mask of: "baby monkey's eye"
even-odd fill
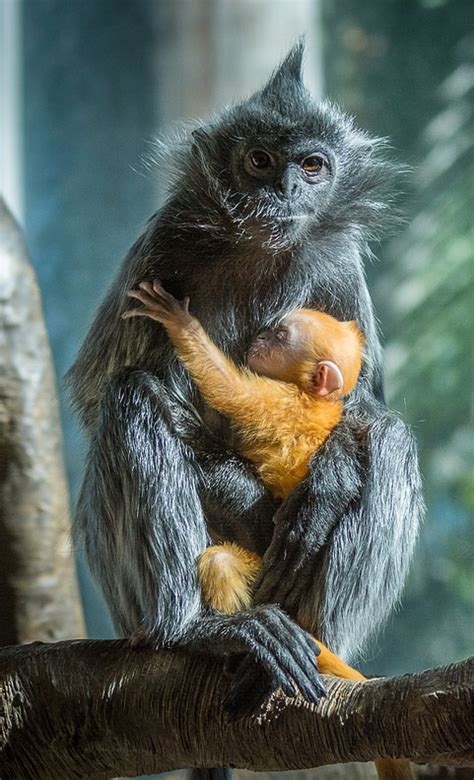
[[[245,164],[248,172],[252,174],[264,172],[271,168],[274,164],[274,161],[271,155],[264,149],[255,149],[248,152],[245,158]]]
[[[329,163],[326,157],[320,154],[314,154],[305,158],[301,163],[301,167],[309,180],[316,178],[324,169],[329,169]]]
[[[288,333],[287,329],[284,327],[280,327],[274,331],[274,334],[277,341],[282,342],[286,340]]]

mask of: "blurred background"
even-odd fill
[[[384,336],[388,400],[415,429],[420,451],[428,512],[402,605],[359,666],[366,673],[400,673],[449,662],[474,653],[474,487],[472,453],[474,262],[474,155],[473,150],[474,4],[467,0],[201,0],[0,0],[0,185],[5,198],[22,225],[38,277],[58,378],[68,369],[98,305],[125,252],[164,197],[164,182],[160,169],[146,163],[156,134],[172,132],[175,122],[208,113],[258,88],[301,31],[307,34],[306,81],[315,94],[329,96],[357,116],[358,123],[373,134],[390,137],[397,158],[414,169],[404,198],[405,221],[396,236],[373,248],[376,258],[366,269]],[[61,400],[65,455],[73,502],[77,496],[84,448],[62,388]],[[106,610],[91,583],[85,565],[79,560],[79,573],[90,637],[109,637],[111,629]]]

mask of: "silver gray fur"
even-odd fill
[[[408,427],[384,405],[380,345],[363,266],[369,239],[382,230],[389,218],[395,168],[386,160],[385,144],[356,129],[351,119],[331,103],[315,104],[301,81],[302,43],[296,45],[262,90],[177,142],[167,150],[167,165],[173,174],[168,201],[130,251],[98,313],[69,376],[75,404],[91,441],[75,524],[76,539],[84,540],[92,571],[102,587],[119,634],[128,635],[141,625],[155,643],[220,654],[251,653],[237,670],[227,706],[239,714],[259,668],[267,681],[248,705],[257,705],[272,687],[291,677],[310,701],[321,696],[307,635],[272,604],[277,604],[344,657],[351,658],[386,617],[400,596],[410,562],[423,506],[415,446]],[[366,336],[366,360],[357,388],[347,403],[344,420],[312,461],[309,477],[280,508],[235,451],[228,421],[206,407],[173,353],[163,329],[144,318],[120,319],[129,304],[124,293],[143,279],[157,278],[177,297],[191,296],[191,309],[215,341],[237,362],[242,362],[256,333],[300,305],[324,310],[341,319],[357,319]],[[256,608],[241,615],[224,617],[203,608],[196,576],[195,559],[209,542],[208,527],[265,555],[264,573],[255,593]],[[255,181],[242,167],[248,148],[263,147],[274,155],[275,167],[264,181]],[[302,183],[297,160],[317,149],[330,161],[319,184]]]

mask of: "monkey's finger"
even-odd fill
[[[190,297],[186,295],[182,302],[182,306],[186,314],[187,313],[188,314],[189,313],[189,309]]]
[[[271,679],[266,671],[262,668],[261,664],[257,663],[251,654],[247,654],[242,661],[238,670],[240,679],[242,684],[246,681],[252,679],[256,682],[262,678],[268,677],[267,687],[271,687],[275,690],[276,689],[275,685],[270,685]],[[291,697],[295,697],[297,694],[297,688],[291,679],[285,677],[284,683],[280,686],[284,693]]]
[[[294,699],[297,694],[297,689],[290,678],[276,674],[274,669],[269,670],[262,664],[257,662],[252,654],[248,654],[239,669],[239,674],[235,679],[222,703],[228,719],[231,722],[256,714],[263,704],[267,701],[274,691],[280,688],[286,696]]]
[[[155,279],[152,286],[155,293],[164,299],[170,302],[177,302],[177,299],[175,297],[165,290],[161,283],[161,280]]]
[[[281,655],[281,648],[276,652],[275,642],[269,633],[263,620],[265,614],[263,610],[258,614],[245,615],[242,625],[238,629],[238,637],[242,643],[242,649],[251,654],[254,659],[262,664],[274,681],[277,687],[287,687],[289,680],[291,663],[282,663],[277,655]],[[245,668],[241,665],[235,675],[235,685],[240,684],[240,675]],[[278,612],[275,608],[269,612],[269,619],[278,621]]]
[[[153,300],[155,297],[155,291],[153,286],[150,282],[146,281],[143,281],[139,283],[138,287],[148,293]]]
[[[165,304],[169,306],[170,310],[175,310],[183,307],[183,303],[181,303],[170,293],[165,290],[159,280],[154,280],[153,285],[153,289],[156,296],[160,298]]]
[[[266,626],[269,635],[268,644],[273,651],[278,663],[294,681],[304,697],[311,702],[317,702],[325,692],[319,676],[316,655],[312,638],[285,615],[280,613],[280,625],[269,620]]]
[[[286,663],[288,664],[288,671],[299,689],[304,698],[310,702],[317,703],[326,692],[319,675],[315,650],[314,643],[311,637],[307,634],[303,630],[299,629],[300,636],[296,638],[296,642],[293,647],[293,651],[290,658]],[[277,657],[279,654],[278,650],[281,646],[281,634],[272,631],[271,625],[268,630],[272,634],[277,650]],[[286,659],[282,656],[280,662],[284,664]]]
[[[128,290],[127,293],[127,297],[138,300],[145,305],[150,306],[156,306],[157,302],[155,298],[140,290]]]
[[[262,616],[264,623],[255,623],[249,627],[249,632],[258,644],[257,657],[277,679],[280,686],[285,686],[288,678],[292,678],[301,693],[306,700],[316,704],[326,692],[319,676],[314,644],[309,642],[310,637],[287,617],[290,627],[286,632],[285,620],[280,619],[280,623],[273,631],[272,620],[273,616]],[[240,679],[240,673],[235,676]]]
[[[248,655],[245,662],[246,665],[245,674],[238,686],[231,686],[222,703],[227,715],[227,719],[231,722],[257,713],[259,709],[269,698],[276,689],[276,687],[270,675]]]
[[[161,306],[163,310],[170,313],[175,312],[181,309],[181,305],[175,297],[166,292],[159,282],[153,282],[153,284],[146,281],[144,281],[139,284],[139,288],[144,291],[155,304]]]
[[[285,615],[281,614],[281,626],[274,626],[270,621],[266,627],[271,638],[270,645],[273,649],[278,662],[292,678],[301,692],[304,698],[316,704],[325,693],[319,674],[316,655],[312,638]],[[287,641],[284,645],[285,633]]]
[[[158,322],[161,322],[163,318],[157,314],[155,310],[149,310],[145,308],[138,309],[134,309],[128,310],[121,315],[121,319],[127,319],[135,317],[146,317],[154,320]]]
[[[128,297],[139,300],[146,308],[147,315],[160,322],[170,318],[173,313],[173,309],[164,301],[156,297],[152,297],[142,290],[132,290],[126,293]]]
[[[154,291],[161,294],[169,295],[171,294],[167,293],[162,284],[160,279],[156,278],[155,277],[152,284]]]
[[[269,648],[262,635],[260,642],[255,639],[251,653],[255,661],[260,662],[266,671],[271,675],[275,688],[279,688],[288,689],[288,685],[291,684],[286,664],[282,668],[278,662],[274,652]],[[236,674],[232,688],[235,691],[239,690],[242,682],[242,674],[245,678],[245,667]]]

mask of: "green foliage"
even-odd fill
[[[462,63],[440,88],[446,106],[429,124],[424,134],[428,150],[416,170],[418,213],[402,238],[391,247],[394,270],[380,284],[389,300],[391,291],[392,337],[387,350],[387,371],[391,400],[420,432],[422,458],[430,492],[439,493],[441,486],[450,492],[456,501],[463,503],[474,491],[469,429],[473,384],[474,284],[474,151],[471,140],[474,136],[474,120],[471,109],[474,90],[474,69]]]
[[[474,86],[473,43],[467,32],[474,8],[469,0],[404,1],[328,0],[323,5],[326,44],[326,71],[331,95],[359,116],[359,122],[376,134],[390,136],[400,159],[413,165],[412,190],[406,206],[407,224],[398,238],[379,247],[380,263],[367,269],[385,340],[388,401],[414,427],[419,446],[428,509],[426,522],[401,611],[395,615],[380,642],[380,651],[367,663],[366,671],[395,673],[442,663],[473,653],[472,622],[474,611],[474,476],[472,444],[474,297],[474,120],[472,111]]]

